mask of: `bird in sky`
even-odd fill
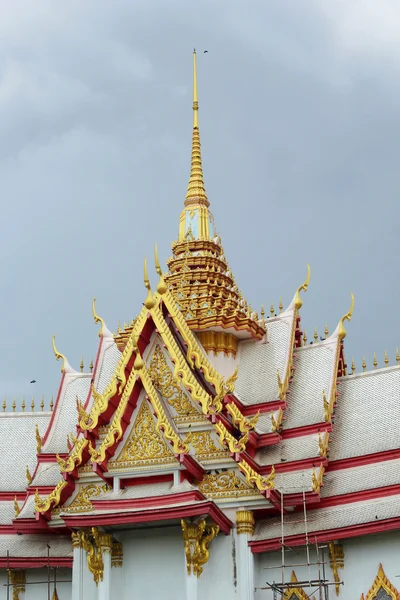
[[[204,50],[204,53],[208,53],[208,50]]]
[[[31,384],[35,384],[36,382],[36,380],[31,380],[30,382]]]

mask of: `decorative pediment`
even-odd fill
[[[166,442],[161,434],[157,431],[155,421],[149,405],[146,399],[143,399],[129,435],[116,459],[109,463],[110,469],[126,468],[132,466],[157,465],[165,463],[169,464],[175,461],[173,451]]]
[[[379,565],[378,573],[368,593],[365,598],[365,600],[400,600],[400,594],[387,578],[382,566],[382,564]],[[364,600],[364,595],[362,595],[362,599]]]
[[[284,600],[310,600],[310,598],[309,597],[301,587],[289,587],[291,588],[287,589],[284,595]],[[296,575],[294,571],[292,571],[291,580],[292,584],[297,582],[298,580]]]
[[[153,384],[156,389],[163,397],[166,401],[174,410],[178,419],[187,420],[193,420],[194,417],[203,418],[200,412],[181,388],[178,382],[175,381],[173,373],[168,364],[161,347],[157,344],[152,355],[150,362],[149,371]]]

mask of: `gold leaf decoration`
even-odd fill
[[[221,457],[226,457],[227,453],[216,446],[213,440],[211,435],[211,431],[202,431],[198,432],[191,432],[188,437],[185,441],[191,445],[195,451],[196,455],[199,459],[203,459]]]
[[[169,462],[174,461],[174,455],[172,450],[157,431],[155,422],[148,403],[145,399],[141,405],[132,429],[126,442],[119,456],[115,462],[122,466],[123,463],[134,464]]]
[[[209,498],[217,498],[230,497],[240,495],[250,495],[254,496],[256,493],[253,487],[251,487],[245,483],[242,479],[238,477],[234,471],[227,471],[225,472],[210,474],[206,474],[203,479],[199,484],[199,491]]]
[[[90,511],[94,508],[90,500],[91,498],[98,497],[102,492],[106,492],[110,489],[107,484],[101,485],[90,484],[80,489],[78,493],[73,500],[68,506],[64,506],[62,510],[67,513],[76,513]]]
[[[153,384],[156,389],[176,411],[180,416],[195,415],[199,414],[196,408],[182,390],[179,385],[174,379],[173,373],[169,368],[164,355],[159,345],[157,345],[154,351],[150,364],[149,371]]]

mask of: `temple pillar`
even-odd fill
[[[112,534],[99,534],[99,544],[103,561],[103,576],[101,581],[99,581],[98,590],[98,600],[110,600],[115,597],[112,593],[111,577],[112,557],[113,538]]]
[[[111,560],[112,576],[112,583],[114,595],[115,598],[122,598],[122,577],[123,555],[123,548],[122,543],[118,542],[114,542],[112,546]]]
[[[207,524],[205,518],[196,522],[191,522],[186,519],[182,519],[181,524],[182,528],[187,570],[186,581],[186,600],[199,600],[198,595],[198,579],[203,571],[203,567],[207,562],[209,558],[209,547],[211,542],[219,532],[219,526],[215,524]]]
[[[84,600],[83,593],[83,571],[84,561],[86,557],[84,551],[80,534],[77,532],[73,532],[72,535],[73,559],[72,578],[72,600]]]
[[[186,575],[186,600],[199,600],[198,597],[198,576],[191,573]]]
[[[239,510],[236,514],[236,537],[237,575],[238,597],[242,600],[254,600],[254,566],[253,555],[248,545],[249,538],[254,532],[254,517],[252,511],[244,510]]]

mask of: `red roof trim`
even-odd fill
[[[160,521],[166,521],[203,515],[209,515],[219,527],[224,534],[228,535],[232,527],[232,523],[212,501],[190,505],[186,505],[171,507],[164,507],[160,508],[156,507],[149,508],[133,513],[117,513],[97,515],[64,515],[63,519],[68,527],[73,527],[129,524],[138,523]]]
[[[328,422],[322,422],[318,423],[290,429],[284,429],[280,432],[282,439],[287,439],[299,437],[309,435],[315,434],[321,432],[330,432],[334,429],[332,423]]]
[[[310,506],[309,509],[316,508],[322,508],[339,505],[346,504],[395,495],[400,495],[400,484],[397,484],[389,486],[371,489],[367,489],[355,492],[322,498],[316,507]]]
[[[307,469],[318,468],[322,465],[325,466],[328,464],[328,460],[324,457],[316,456],[318,457],[309,458],[296,461],[285,462],[281,463],[275,463],[274,465],[276,473],[281,473],[290,472],[294,471]],[[266,465],[258,468],[259,473],[263,475],[268,474],[271,472],[272,465]]]
[[[20,500],[25,500],[26,496],[26,491],[20,491],[16,492],[8,491],[2,491],[4,492],[0,492],[0,501],[14,501],[15,497],[17,497],[17,500],[22,501]]]
[[[0,556],[0,568],[13,568],[24,569],[43,568],[47,566],[72,568],[73,561],[72,557],[50,557],[49,559],[46,557],[14,557],[10,556],[9,559]]]
[[[94,507],[99,510],[111,510],[118,509],[125,510],[131,508],[147,508],[155,505],[162,506],[166,506],[173,504],[195,501],[203,501],[205,498],[202,493],[197,490],[187,491],[174,494],[170,494],[161,496],[154,496],[132,499],[121,499],[97,500],[91,501]]]
[[[314,532],[308,534],[309,543],[320,543],[366,535],[400,529],[400,516],[395,518],[344,527],[340,528]],[[252,553],[268,552],[281,549],[281,538],[275,538],[270,540],[264,540],[250,541],[249,543]],[[305,533],[297,535],[285,537],[285,545],[292,547],[305,545],[306,541]]]
[[[235,396],[231,394],[225,395],[224,403],[226,404],[230,402],[230,401],[236,404],[244,416],[254,416],[259,410],[260,413],[275,412],[280,409],[285,410],[287,407],[287,402],[280,400],[276,400],[268,402],[258,403],[260,404],[245,405]]]
[[[349,468],[391,460],[400,458],[400,448],[399,448],[386,451],[343,459],[338,460],[330,462],[327,471],[331,471],[344,469]]]

